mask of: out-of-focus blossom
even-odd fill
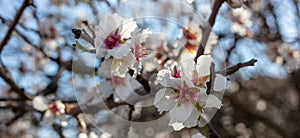
[[[58,100],[54,102],[50,102],[46,97],[42,96],[37,96],[35,97],[34,97],[32,102],[33,106],[33,108],[39,111],[44,112],[43,119],[44,122],[48,124],[53,124],[55,120],[54,121],[55,117],[58,117],[60,119],[61,123],[63,126],[67,125],[65,114],[65,104]]]
[[[250,9],[243,8],[239,8],[237,9],[233,9],[232,12],[232,18],[233,22],[231,26],[231,31],[240,35],[243,36],[247,35],[249,32],[250,31],[249,28],[250,27],[253,25],[253,21],[251,19],[251,14],[249,10]]]

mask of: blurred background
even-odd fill
[[[79,107],[80,100],[84,105],[93,101],[93,95],[97,90],[94,83],[86,83],[90,74],[81,75],[72,68],[72,64],[75,60],[82,63],[91,68],[100,64],[92,54],[76,50],[73,44],[77,42],[72,32],[72,28],[85,28],[87,23],[93,21],[96,15],[106,12],[122,12],[129,15],[139,16],[139,12],[146,10],[155,15],[170,16],[189,21],[191,15],[200,13],[202,20],[207,20],[212,10],[213,0],[187,0],[177,1],[187,4],[190,8],[183,8],[171,0],[145,0],[138,3],[134,3],[136,8],[140,5],[147,5],[147,9],[138,9],[126,8],[126,4],[131,0],[33,0],[33,4],[26,4],[26,0],[0,0],[0,34],[1,48],[0,97],[0,137],[22,137],[26,138],[35,137],[47,138],[60,137],[92,137],[110,137],[107,133],[101,131],[87,120]],[[254,58],[258,60],[255,66],[243,68],[234,74],[227,77],[229,81],[223,100],[223,107],[216,114],[211,122],[212,126],[221,137],[232,137],[247,138],[251,137],[264,138],[295,138],[300,137],[300,106],[299,102],[300,92],[300,0],[247,0],[242,8],[233,9],[226,2],[222,6],[212,29],[214,36],[211,52],[216,60],[218,70],[238,64]],[[155,28],[159,30],[165,30],[165,34],[172,34],[174,38],[182,35],[179,27],[172,24],[157,22],[149,20],[145,27]],[[178,132],[172,132],[168,137],[201,137],[195,134],[199,131],[206,136],[209,130],[205,128],[199,128],[185,129]],[[44,96],[41,101],[48,104],[48,110],[57,111],[57,113],[50,115],[34,106],[32,97]],[[99,124],[107,120],[105,111],[97,110],[95,119]],[[149,138],[158,136],[151,133],[151,129],[144,132]],[[153,113],[147,118],[155,118],[157,113]],[[145,112],[141,110],[138,114],[147,114],[150,109]],[[76,93],[74,87],[75,83],[80,92]],[[64,111],[59,113],[60,105],[63,106]],[[6,38],[7,32],[11,32],[9,39]],[[96,81],[102,79],[96,77]],[[120,4],[125,7],[119,8]],[[11,28],[16,23],[16,27]]]

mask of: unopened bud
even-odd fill
[[[243,4],[244,0],[227,0],[227,3],[233,8],[239,8],[243,6]]]

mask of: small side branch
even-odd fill
[[[248,66],[254,66],[254,64],[258,61],[255,59],[251,59],[250,61],[242,63],[239,63],[234,66],[227,68],[227,69],[220,72],[217,72],[223,75],[231,75],[236,72],[240,69]]]

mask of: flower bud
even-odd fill
[[[242,7],[243,3],[244,0],[227,0],[227,3],[233,8],[238,8]]]

